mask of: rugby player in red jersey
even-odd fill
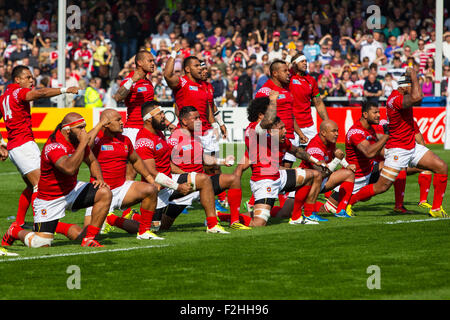
[[[389,124],[389,138],[386,144],[385,151],[385,162],[378,181],[363,188],[353,196],[349,204],[351,211],[351,206],[359,201],[364,200],[377,194],[387,191],[393,183],[401,170],[410,166],[425,170],[431,170],[434,174],[433,184],[434,188],[434,195],[432,207],[428,214],[433,217],[449,217],[442,207],[442,203],[447,184],[448,176],[448,167],[446,163],[430,150],[424,146],[416,143],[415,138],[414,120],[412,107],[419,104],[421,102],[423,95],[417,76],[416,71],[412,68],[407,68],[406,75],[399,80],[399,86],[398,90],[394,90],[387,100],[387,112]]]
[[[327,111],[324,103],[320,96],[317,81],[307,73],[307,60],[303,53],[298,53],[292,57],[292,65],[294,74],[290,78],[289,90],[291,91],[294,100],[293,105],[293,111],[295,118],[295,124],[300,129],[295,131],[295,145],[306,144],[317,135],[317,128],[313,121],[312,114],[311,105],[313,102],[318,114],[322,120],[327,120],[329,119]]]
[[[255,200],[253,215],[250,226],[265,226],[270,216],[278,216],[279,211],[272,211],[275,200],[279,193],[293,191],[304,185],[312,186],[307,194],[305,208],[313,208],[320,189],[321,179],[320,170],[329,170],[322,166],[322,162],[314,159],[302,148],[293,146],[286,136],[286,128],[280,118],[276,116],[279,94],[278,90],[271,90],[268,97],[256,98],[252,100],[248,108],[248,119],[250,123],[245,132],[246,156],[242,164],[239,164],[235,172],[240,171],[239,175],[250,166],[252,173],[250,184]],[[298,168],[294,169],[280,167],[282,160],[286,152],[290,152],[300,159],[307,160],[317,165],[318,170],[314,170]],[[296,220],[290,220],[289,224],[318,224],[302,216]]]
[[[109,121],[103,126],[104,132],[102,138],[97,138],[93,144],[92,151],[99,163],[102,171],[104,180],[110,187],[113,196],[109,212],[113,212],[116,209],[124,209],[140,203],[141,219],[139,229],[137,233],[137,239],[151,239],[161,240],[164,238],[159,237],[150,231],[151,224],[156,207],[158,190],[154,184],[154,180],[141,158],[137,154],[129,138],[123,135],[123,124],[121,115],[115,110],[111,109],[105,109],[101,115],[100,121],[103,122],[106,117]],[[126,168],[127,162],[131,163],[135,169],[147,182],[133,181],[126,180]],[[92,208],[87,208],[86,213],[85,224],[89,224],[92,212]]]
[[[352,194],[357,193],[361,188],[378,179],[378,169],[374,169],[374,163],[384,161],[383,153],[383,149],[388,137],[383,130],[379,130],[380,117],[379,107],[375,104],[371,103],[364,103],[362,107],[362,114],[360,119],[356,121],[353,125],[347,132],[345,142],[345,154],[346,152],[345,162],[356,167],[355,178]],[[339,188],[336,188],[334,193],[330,196],[325,204],[325,209],[329,212],[334,213],[338,212],[337,209],[340,204],[339,199]]]
[[[11,77],[12,83],[8,85],[4,93],[0,98],[0,119],[3,117],[6,126],[8,142],[6,147],[8,151],[10,159],[17,168],[21,175],[27,186],[22,192],[19,199],[18,209],[15,222],[20,225],[23,225],[27,210],[36,192],[40,174],[40,150],[34,140],[30,110],[30,102],[35,100],[57,96],[61,94],[68,93],[77,94],[79,89],[78,87],[62,88],[52,88],[32,89],[33,77],[29,68],[25,66],[16,66],[12,71]]]
[[[111,203],[112,195],[108,185],[104,182],[99,164],[88,145],[89,137],[85,130],[86,123],[82,116],[76,113],[68,113],[57,127],[44,146],[41,156],[41,173],[38,186],[38,192],[33,204],[34,216],[34,231],[25,230],[16,224],[12,224],[7,233],[8,237],[14,240],[20,239],[29,247],[37,247],[50,246],[55,232],[62,233],[72,240],[82,239],[81,246],[86,247],[102,247],[94,238],[99,232],[107,214]],[[91,223],[83,229],[76,225],[59,222],[65,215],[66,210],[75,211],[93,206]],[[90,183],[77,181],[78,171],[83,161],[86,163],[94,180]]]
[[[316,159],[326,163],[329,171],[323,178],[320,192],[323,193],[332,190],[339,185],[338,206],[335,215],[337,217],[349,218],[346,212],[346,208],[353,191],[356,167],[354,164],[349,164],[345,161],[343,162],[345,155],[343,151],[336,148],[336,143],[339,133],[338,126],[333,120],[325,120],[321,123],[319,133],[309,142],[306,148],[306,152]],[[298,219],[301,215],[301,209],[303,205],[304,193],[308,192],[307,187],[303,187],[296,191],[295,197],[294,208],[292,215],[292,219]],[[327,219],[321,217],[314,212],[306,216],[311,220],[319,222],[322,221],[327,221]],[[313,169],[312,165],[306,161],[302,161],[299,167]],[[334,171],[338,165],[342,165],[341,169]],[[307,190],[302,190],[304,188]]]
[[[167,142],[172,146],[172,155],[171,159],[174,164],[184,172],[195,172],[199,174],[205,173],[203,164],[213,164],[219,166],[230,166],[234,164],[234,156],[230,155],[223,159],[210,156],[209,154],[204,153],[200,142],[194,137],[195,124],[201,120],[198,111],[193,106],[186,106],[179,112],[180,129],[175,130]],[[240,215],[240,209],[242,196],[241,183],[241,176],[237,174],[225,174],[221,173],[211,176],[211,180],[215,195],[219,194],[225,190],[228,190],[230,206],[230,214],[218,213],[219,217],[222,221],[230,221],[230,226],[232,229],[245,230],[251,229],[240,222],[240,218],[249,222],[250,217]],[[168,213],[162,221],[162,226],[171,225],[176,217]],[[179,205],[183,200],[174,200],[173,203]],[[190,205],[190,202],[182,204]]]
[[[156,101],[145,103],[142,107],[142,113],[144,121],[144,126],[139,132],[137,137],[136,150],[138,154],[144,161],[149,171],[155,179],[155,182],[159,184],[163,187],[158,194],[158,200],[157,209],[158,217],[168,206],[170,201],[176,198],[187,198],[196,196],[194,191],[199,190],[200,201],[205,211],[207,223],[207,233],[228,233],[218,223],[214,205],[214,192],[210,177],[205,174],[193,172],[185,173],[179,168],[171,162],[171,156],[172,148],[167,142],[162,130],[166,129],[166,121],[164,113]]]

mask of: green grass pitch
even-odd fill
[[[430,219],[425,209],[418,208],[419,189],[416,175],[407,177],[405,206],[415,212],[409,215],[393,214],[394,201],[393,188],[386,193],[354,207],[357,217],[350,219],[340,219],[333,217],[320,225],[298,226],[288,225],[287,220],[271,219],[267,227],[243,231],[230,230],[230,235],[205,234],[204,214],[198,205],[187,214],[180,215],[172,229],[160,234],[167,239],[163,241],[138,241],[135,236],[120,230],[102,237],[101,242],[106,248],[83,248],[58,234],[51,248],[29,249],[18,240],[9,250],[18,253],[20,257],[0,257],[0,299],[96,299],[229,300],[360,299],[450,299],[450,283],[447,278],[450,273],[450,219]],[[11,222],[7,217],[15,215],[19,196],[24,184],[12,163],[8,160],[0,165],[0,231],[2,236]],[[79,266],[81,289],[68,290],[68,266]],[[379,266],[380,289],[368,289],[369,266]],[[84,211],[68,213],[62,221],[82,224]],[[249,199],[249,169],[243,177],[243,202]],[[439,146],[430,147],[449,164],[450,153]],[[88,170],[84,167],[80,170],[79,179],[87,181]],[[450,213],[448,191],[443,206]],[[25,221],[32,223],[30,210]],[[432,201],[433,188],[427,200]],[[233,168],[225,168],[226,173]]]

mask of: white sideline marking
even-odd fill
[[[117,252],[122,251],[128,251],[142,249],[153,248],[157,248],[166,247],[170,245],[151,245],[149,246],[136,247],[124,248],[114,249],[85,252],[68,253],[64,254],[57,254],[51,255],[37,256],[29,257],[5,259],[0,259],[0,262],[21,261],[28,260],[46,259],[48,258],[63,257],[81,255],[87,255],[101,253]]]
[[[447,218],[437,218],[433,219],[424,219],[406,220],[399,220],[391,222],[385,222],[385,224],[396,224],[407,223],[424,222],[437,221],[441,221],[450,220]]]

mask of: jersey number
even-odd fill
[[[12,113],[10,108],[9,101],[10,96],[8,94],[3,101],[4,120],[6,121],[8,118],[11,119],[12,119]]]

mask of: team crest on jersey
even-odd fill
[[[189,90],[194,91],[198,91],[198,87],[196,86],[189,86]]]
[[[128,145],[124,145],[124,148],[125,152],[128,152]]]
[[[139,87],[138,89],[137,87],[137,92],[143,92],[147,91],[147,88],[145,87]]]
[[[156,145],[155,150],[157,151],[163,148],[163,145],[160,143]]]
[[[114,149],[115,148],[111,145],[102,145],[101,147],[101,151],[113,151]]]
[[[267,192],[271,193],[270,192],[272,191],[271,187],[267,187]]]
[[[192,145],[186,145],[182,147],[183,152],[184,151],[187,151],[192,149]]]
[[[42,209],[41,211],[41,215],[45,216],[47,213],[46,209]]]
[[[397,161],[399,158],[396,154],[393,158],[395,158],[393,159]]]

